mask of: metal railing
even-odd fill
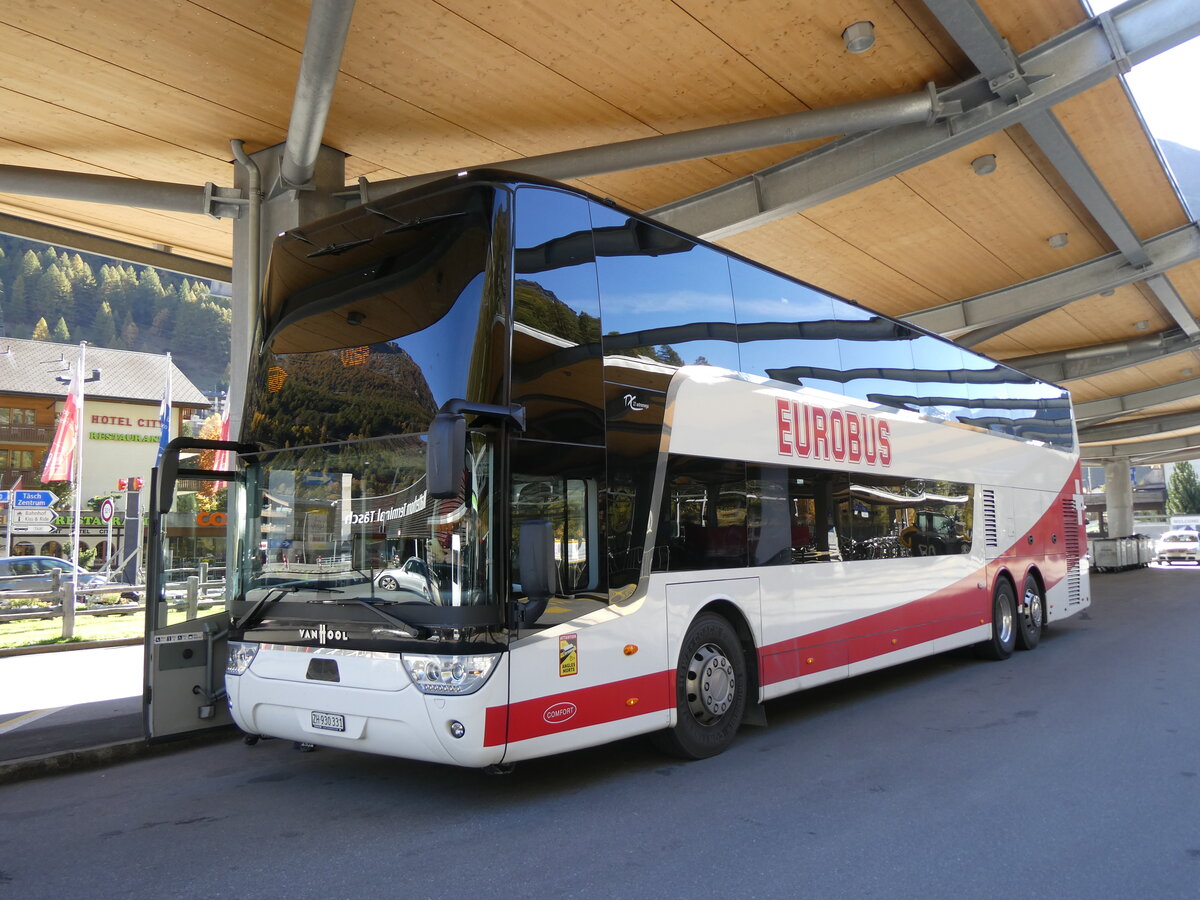
[[[0,624],[7,621],[63,617],[62,639],[74,638],[76,616],[103,616],[145,612],[145,584],[109,584],[88,588],[80,588],[72,595],[72,581],[64,577],[59,569],[50,573],[51,585],[48,590],[8,590],[0,592]],[[224,569],[201,564],[197,569],[169,569],[167,573],[196,572],[181,579],[164,583],[168,609],[184,610],[187,621],[196,618],[200,610],[224,605]],[[90,598],[114,594],[134,598],[125,603],[92,604]],[[44,606],[12,606],[13,600],[51,602]],[[45,578],[46,576],[33,575],[8,578],[9,583]],[[213,577],[216,572],[222,572],[220,579]]]

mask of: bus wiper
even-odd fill
[[[244,630],[249,626],[251,627],[258,624],[262,621],[262,615],[267,607],[275,603],[288,593],[295,593],[300,589],[295,586],[286,586],[265,593],[255,604],[245,616],[235,623],[233,627],[238,630]]]
[[[429,630],[411,624],[379,608],[376,604],[361,598],[350,598],[351,601],[364,606],[392,624],[398,625],[418,639],[422,639],[428,636]]]

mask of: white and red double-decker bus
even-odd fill
[[[149,675],[166,687],[186,663],[189,640],[228,657],[224,690],[209,676],[198,715],[219,722],[225,709],[247,734],[474,767],[499,765],[646,733],[670,751],[693,759],[719,753],[768,698],[967,645],[996,660],[1037,646],[1044,627],[1089,605],[1076,434],[1066,391],[564,186],[480,171],[418,188],[282,235],[274,247],[234,466],[229,466],[227,599],[213,623],[153,624],[149,642],[163,654]],[[169,458],[156,484],[157,553],[166,561],[176,479],[200,474]],[[151,734],[184,729],[149,717]]]

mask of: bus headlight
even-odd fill
[[[225,674],[239,676],[249,668],[259,649],[259,645],[255,643],[228,641],[228,656]]]
[[[499,654],[460,655],[430,655],[405,653],[402,657],[405,668],[416,687],[425,694],[464,695],[473,693],[485,685],[499,658]]]

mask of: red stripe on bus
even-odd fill
[[[494,746],[558,733],[668,709],[674,704],[674,670],[670,670],[518,702],[507,706],[489,707],[486,712],[484,736],[484,746]]]
[[[760,685],[765,685],[857,663],[991,623],[992,591],[988,586],[996,569],[1007,566],[1019,579],[1030,564],[1038,564],[1048,591],[1066,575],[1061,501],[1074,495],[1070,481],[1027,533],[1035,538],[1031,546],[1026,536],[975,573],[915,601],[836,626],[765,646],[758,650]],[[675,669],[486,709],[484,746],[496,746],[668,709],[674,704]],[[1043,550],[1041,555],[1028,553],[1030,546]],[[1080,527],[1081,555],[1084,532]]]

